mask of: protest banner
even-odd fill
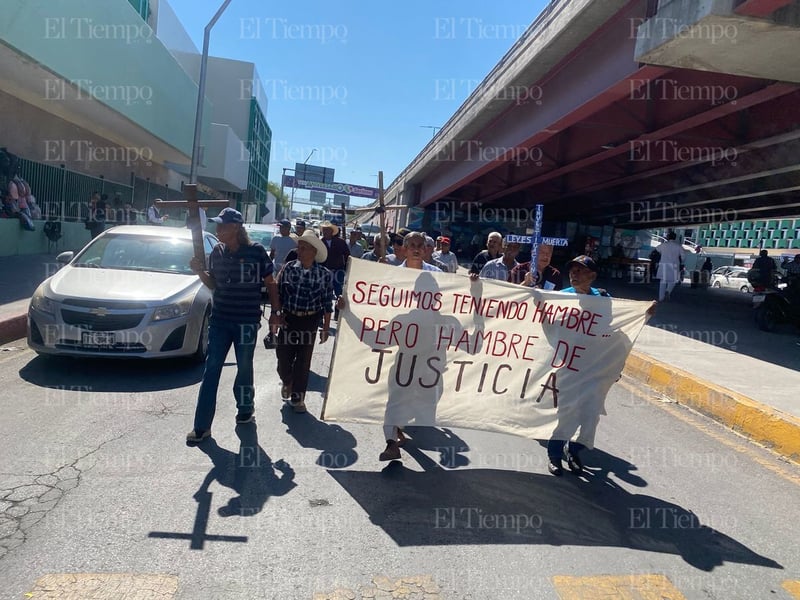
[[[494,280],[471,280],[466,276],[401,268],[360,260],[350,260],[344,293],[346,304],[340,315],[325,404],[322,415],[323,420],[381,424],[459,427],[507,433],[533,438],[548,438],[557,421],[581,423],[589,416],[602,413],[605,396],[622,371],[626,359],[646,319],[646,311],[653,303],[540,290]]]

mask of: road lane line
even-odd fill
[[[666,576],[658,574],[645,574],[641,575],[572,577],[574,576],[553,576],[553,583],[561,600],[607,600],[612,598],[616,600],[687,600],[675,587]]]

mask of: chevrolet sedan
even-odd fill
[[[205,360],[208,343],[208,322],[212,301],[212,293],[191,270],[189,264],[194,251],[189,229],[153,226],[120,226],[109,229],[94,239],[75,256],[70,252],[61,253],[56,259],[65,265],[54,275],[43,282],[32,295],[28,312],[28,345],[39,354],[79,356],[156,358],[190,356],[199,361]],[[203,232],[206,261],[217,240],[213,235]]]

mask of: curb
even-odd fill
[[[27,336],[27,314],[23,314],[16,316],[0,320],[0,345],[6,344],[13,341]]]
[[[754,442],[761,444],[791,461],[800,464],[800,419],[774,409],[745,396],[698,378],[687,372],[661,362],[636,351],[630,353],[623,372],[627,375],[644,383],[654,390],[717,421]]]

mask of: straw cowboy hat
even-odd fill
[[[332,235],[334,236],[338,235],[339,231],[339,227],[335,224],[327,220],[321,222],[319,226],[320,230],[327,228],[332,229]]]
[[[318,263],[324,263],[327,259],[328,251],[324,242],[311,230],[306,230],[302,235],[297,238],[297,242],[305,242],[314,247],[316,251],[315,260]]]

